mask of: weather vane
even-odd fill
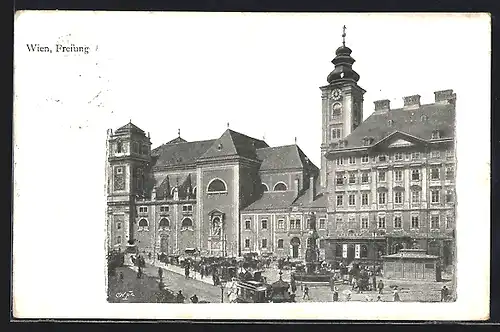
[[[345,33],[346,29],[346,27],[344,24],[343,28],[343,32],[342,36],[343,40],[343,45],[345,48],[345,43],[346,31]]]
[[[180,129],[178,129],[178,137],[180,137]]]

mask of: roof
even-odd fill
[[[156,156],[154,166],[177,166],[191,164],[201,157],[213,144],[215,140],[206,140],[204,141],[184,142],[170,143],[164,144],[152,150],[152,155]]]
[[[285,209],[290,207],[294,201],[296,197],[294,191],[286,191],[282,192],[264,192],[261,198],[248,206],[242,212],[260,210],[266,210]]]
[[[276,147],[270,147],[259,149],[257,151],[257,158],[262,161],[260,168],[260,170],[274,170],[281,169],[304,168],[318,170],[318,169],[301,150],[296,144]]]
[[[317,194],[312,202],[310,200],[310,188],[306,189],[303,194],[299,196],[295,202],[294,201],[293,206],[297,206],[307,208],[325,208],[326,210],[327,204],[327,195],[323,193]]]
[[[401,249],[399,252],[394,254],[382,256],[382,258],[397,259],[405,258],[408,259],[427,259],[431,260],[440,258],[438,256],[432,255],[427,254],[425,250],[423,249]]]
[[[236,155],[252,159],[256,159],[256,149],[268,147],[267,143],[261,140],[253,138],[237,132],[227,129],[219,139],[215,140],[205,153],[200,158],[213,158],[230,156],[234,156]]]
[[[390,110],[384,113],[374,112],[364,121],[349,135],[345,139],[347,142],[346,148],[363,147],[363,138],[368,137],[374,137],[373,143],[375,144],[389,135],[395,132],[401,132],[425,140],[430,140],[434,130],[440,130],[440,134],[442,138],[453,138],[455,134],[454,130],[455,118],[455,106],[452,104],[439,104],[434,104],[421,105],[419,109],[405,109],[403,108]],[[421,119],[424,114],[428,119]],[[389,120],[393,121],[389,125]]]
[[[119,128],[115,131],[115,134],[126,133],[132,132],[135,133],[144,134],[144,131],[135,125],[130,122],[129,123]]]
[[[186,143],[187,141],[182,138],[180,136],[166,143],[167,144],[173,144],[182,143]]]

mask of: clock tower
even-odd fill
[[[321,186],[324,190],[327,188],[329,177],[325,155],[330,146],[337,145],[357,127],[363,119],[363,96],[366,91],[360,87],[357,83],[360,77],[351,67],[355,61],[351,56],[352,50],[345,46],[345,40],[346,34],[344,25],[342,37],[343,39],[342,45],[337,49],[335,58],[331,61],[335,66],[334,70],[328,75],[327,79],[328,85],[320,87],[322,94],[322,133],[321,156]]]

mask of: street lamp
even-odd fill
[[[223,282],[221,279],[220,283],[221,291],[221,303],[224,303],[224,289],[226,285],[226,281],[224,280]]]

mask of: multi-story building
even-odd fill
[[[436,91],[434,104],[421,105],[419,95],[404,97],[404,108],[391,109],[389,100],[375,101],[375,111],[363,122],[363,96],[365,92],[358,84],[360,77],[353,69],[352,51],[343,43],[332,62],[336,68],[327,76],[328,85],[322,86],[322,123],[321,168],[317,168],[297,145],[269,147],[266,142],[227,129],[218,139],[190,142],[179,137],[152,150],[149,134],[130,123],[108,134],[108,245],[124,248],[128,244],[153,253],[181,253],[195,248],[208,255],[241,255],[247,252],[270,253],[302,259],[305,254],[309,217],[314,213],[318,230],[320,253],[326,260],[372,260],[405,247],[419,247],[442,257],[445,264],[451,263],[454,251],[455,177],[454,129],[456,97],[452,90]]]

